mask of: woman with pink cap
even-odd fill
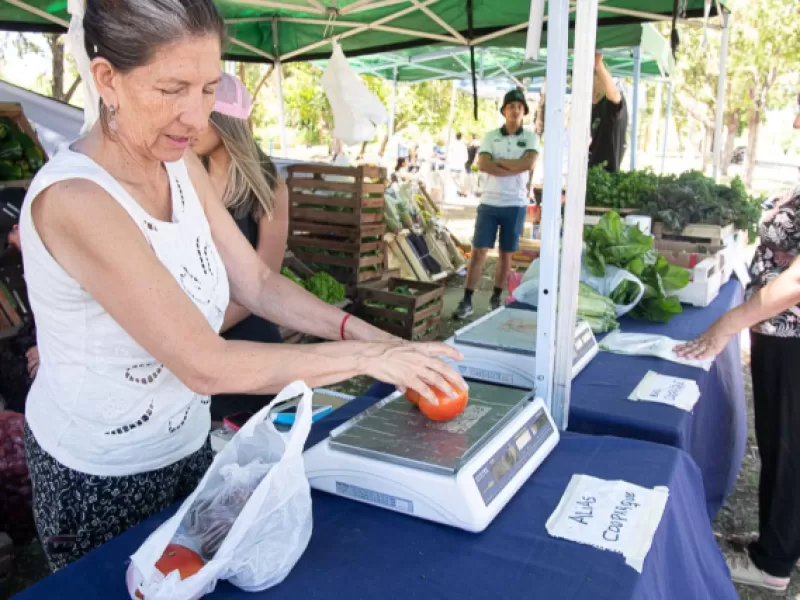
[[[270,158],[261,151],[252,136],[249,120],[253,106],[251,97],[245,85],[236,77],[224,73],[217,88],[209,125],[192,144],[192,150],[203,159],[212,184],[244,235],[267,266],[274,272],[279,272],[282,266],[288,231],[288,191]],[[240,304],[231,301],[226,312],[221,332],[225,339],[269,343],[283,343],[282,337],[276,325],[252,313]],[[240,394],[225,394],[212,397],[211,411],[212,421],[218,421],[235,413],[256,411],[273,397],[263,396],[257,400],[252,396]]]

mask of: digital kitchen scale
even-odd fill
[[[488,314],[456,332],[446,343],[458,349],[464,355],[464,361],[453,363],[466,378],[529,389],[534,389],[537,325],[537,312],[529,310],[502,307]],[[577,321],[574,344],[573,378],[597,355],[598,345],[589,324],[584,321]]]
[[[513,388],[471,382],[468,405],[460,416],[449,422],[432,422],[397,391],[331,432],[328,438],[306,451],[304,457],[306,471],[311,487],[369,504],[474,532],[483,531],[547,456],[559,440],[559,434],[542,401],[531,393]]]

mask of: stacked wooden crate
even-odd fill
[[[288,246],[295,256],[315,271],[326,271],[353,292],[359,283],[380,278],[385,270],[386,252],[383,238],[385,231],[384,215],[385,169],[367,166],[353,168],[311,164],[289,166],[287,183],[290,195],[290,217]]]
[[[390,277],[379,281],[358,286],[355,303],[354,314],[364,320],[387,332],[407,340],[424,341],[436,339],[444,305],[443,299],[445,288],[440,284]]]
[[[732,271],[732,260],[727,259],[726,244],[733,239],[734,229],[732,225],[725,226],[698,224],[690,224],[679,233],[671,232],[664,227],[663,223],[657,222],[653,224],[654,248],[672,264],[689,269],[691,273],[690,284],[680,291],[679,297],[682,303],[703,307],[711,303],[718,295],[720,287],[730,279]]]

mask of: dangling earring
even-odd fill
[[[112,131],[116,132],[118,128],[118,124],[116,118],[117,110],[113,104],[109,104],[109,108],[108,106],[110,116],[109,121],[109,127]]]

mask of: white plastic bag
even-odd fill
[[[312,422],[312,391],[300,380],[288,386],[268,405],[251,418],[217,456],[195,491],[187,498],[174,516],[160,526],[142,545],[133,556],[127,574],[127,588],[132,599],[138,589],[146,600],[195,600],[212,591],[218,580],[224,579],[246,591],[260,591],[279,584],[289,573],[305,550],[311,535],[312,521],[310,489],[305,473],[302,453]],[[230,490],[230,483],[234,478],[247,488],[260,477],[260,481],[250,495],[212,559],[194,576],[182,581],[176,571],[165,577],[154,567],[167,546],[174,541],[189,545],[193,540],[181,525],[197,499],[208,498],[217,490]],[[267,416],[275,405],[301,395],[293,428],[286,434],[278,432]]]
[[[628,355],[652,356],[676,363],[698,368],[709,371],[714,359],[693,359],[680,357],[674,353],[675,347],[686,342],[660,335],[639,333],[623,333],[617,330],[610,333],[598,344],[601,350],[614,353]]]
[[[333,42],[333,52],[321,80],[322,86],[328,98],[334,118],[333,136],[348,145],[372,140],[376,134],[376,125],[388,123],[389,115],[381,102],[370,90],[350,66],[338,43]]]
[[[606,274],[603,278],[592,275],[582,263],[580,277],[580,281],[585,283],[604,296],[609,296],[623,281],[632,281],[638,285],[639,292],[634,301],[626,305],[616,305],[616,313],[618,317],[627,313],[635,307],[643,296],[645,289],[641,281],[633,274],[623,269],[606,265]],[[535,259],[525,272],[520,286],[516,288],[513,295],[516,300],[538,307],[539,259]]]
[[[634,275],[626,270],[613,266],[605,265],[606,275],[601,277],[592,275],[586,268],[583,263],[581,267],[580,280],[585,283],[604,296],[610,296],[613,291],[621,284],[626,281],[632,281],[638,286],[639,291],[634,301],[626,305],[616,304],[616,313],[618,317],[627,313],[633,309],[639,302],[644,294],[645,288],[642,282]]]

